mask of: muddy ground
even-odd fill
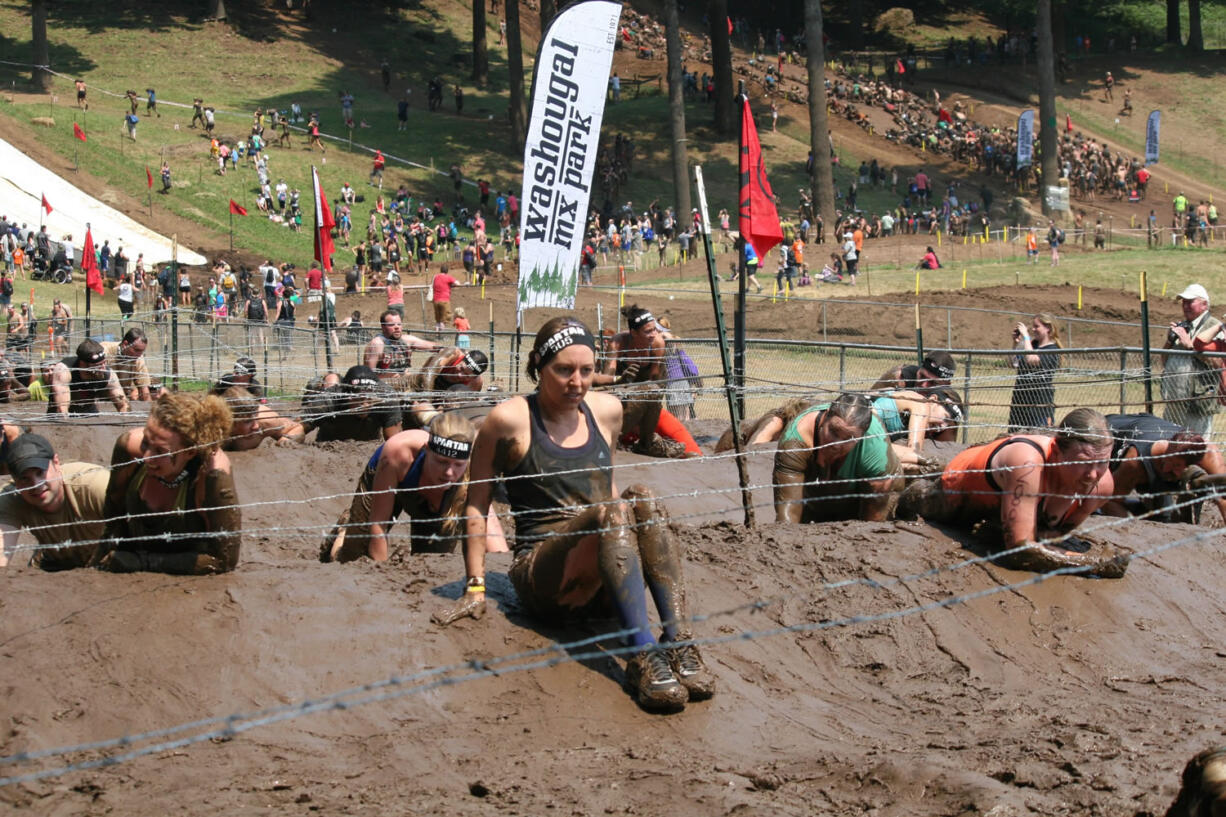
[[[488,574],[492,600],[486,619],[439,630],[428,617],[460,593],[463,570],[458,556],[395,558],[387,564],[323,565],[316,561],[318,536],[338,513],[371,446],[349,443],[297,449],[266,448],[233,456],[247,533],[239,569],[229,576],[189,578],[12,569],[0,573],[0,674],[5,702],[0,755],[104,740],[204,719],[312,701],[346,688],[453,666],[446,674],[374,690],[404,697],[308,715],[97,769],[0,788],[5,811],[32,814],[629,814],[1160,815],[1173,797],[1182,765],[1195,751],[1220,740],[1226,631],[1220,539],[1214,537],[1136,560],[1122,581],[1061,577],[1015,589],[1030,576],[982,563],[954,567],[975,555],[968,537],[918,523],[743,527],[728,460],[638,464],[617,476],[620,485],[642,480],[668,497],[687,556],[692,612],[711,617],[695,627],[720,685],[718,697],[673,716],[647,715],[620,688],[622,662],[606,654],[520,672],[511,661],[496,676],[471,679],[470,661],[510,656],[609,630],[611,621],[567,629],[542,628],[520,612],[507,579],[508,556],[491,557]],[[104,462],[118,427],[42,427],[65,456]],[[1124,549],[1143,550],[1186,538],[1196,529],[1131,521],[1103,532]],[[101,758],[96,750],[4,765],[1,776]],[[751,481],[769,482],[770,454],[751,458]],[[921,612],[917,609],[972,595],[974,600]],[[168,739],[208,732],[202,725]]]

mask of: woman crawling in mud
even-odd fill
[[[812,406],[797,415],[783,430],[775,456],[773,476],[776,522],[814,522],[856,518],[871,521],[887,519],[897,493],[903,488],[901,464],[869,399],[863,394],[843,393],[831,403]]]
[[[1069,534],[1111,499],[1114,485],[1109,467],[1113,438],[1105,417],[1093,409],[1081,408],[1068,412],[1052,435],[1038,434],[1013,435],[965,449],[952,460],[938,478],[914,481],[902,494],[896,514],[900,518],[972,524],[999,519],[1002,550],[1011,551],[1002,563],[1009,568],[1041,572],[1070,567],[1092,567],[1091,576],[1122,577],[1127,562],[1100,554],[1089,542]],[[1063,537],[1059,543],[1041,543],[1054,537]]]
[[[503,479],[516,520],[515,556],[509,575],[524,610],[552,624],[583,614],[614,611],[633,646],[641,649],[627,662],[626,681],[640,707],[667,712],[714,694],[714,680],[694,645],[658,647],[648,618],[646,593],[649,589],[662,623],[664,643],[691,639],[683,581],[681,548],[669,526],[667,511],[647,488],[632,485],[618,498],[611,465],[615,438],[622,425],[622,403],[612,395],[590,391],[596,371],[596,341],[586,326],[574,318],[563,316],[548,321],[537,333],[527,366],[527,376],[538,385],[534,394],[509,398],[490,411],[473,448],[467,510],[466,593],[453,608],[434,617],[442,625],[465,616],[480,618],[485,612],[484,564],[492,479]]]
[[[230,461],[220,446],[230,435],[232,414],[223,400],[214,396],[195,397],[182,393],[163,392],[152,406],[145,428],[125,432],[116,441],[104,508],[106,541],[95,556],[95,566],[115,572],[151,571],[178,574],[205,574],[231,571],[237,565],[241,542],[241,517]]]
[[[348,562],[367,556],[376,561],[386,561],[391,553],[389,537],[395,521],[402,513],[410,518],[410,547],[412,553],[453,553],[464,536],[468,466],[476,431],[471,421],[457,414],[437,414],[426,430],[412,429],[397,434],[377,448],[360,474],[350,507],[344,511],[321,546],[320,559],[324,562]],[[486,545],[492,552],[508,550],[496,514],[488,514]]]

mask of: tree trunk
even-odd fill
[[[209,0],[208,5],[208,11],[206,15],[206,19],[213,20],[225,20],[227,16],[224,0]]]
[[[32,0],[31,7],[32,33],[32,60],[35,66],[50,66],[49,46],[47,36],[47,0]],[[50,92],[52,77],[47,69],[34,67],[31,74],[32,84],[37,91]]]
[[[678,0],[664,0],[666,29],[670,117],[673,142],[672,150],[674,183],[676,199],[676,214],[679,228],[690,223],[691,199],[688,177],[688,167],[682,63]]]
[[[715,91],[714,108],[714,122],[717,133],[727,136],[736,134],[733,79],[731,63],[731,50],[728,29],[728,15],[727,0],[710,0],[708,7]]]
[[[513,143],[517,151],[522,151],[525,143],[526,135],[526,121],[522,43],[518,0],[505,0],[505,14],[510,93],[509,94],[510,120]],[[474,0],[478,5],[485,0]]]
[[[805,36],[807,55],[810,143],[813,159],[810,177],[811,194],[816,214],[820,214],[826,230],[833,230],[835,218],[833,170],[829,160],[829,136],[824,71],[823,21],[820,0],[805,0]]]
[[[1203,40],[1201,10],[1201,0],[1188,0],[1189,25],[1187,46],[1190,51],[1197,52],[1203,51]]]
[[[1178,45],[1182,45],[1181,34],[1180,7],[1180,0],[1166,0],[1166,40],[1168,44]]]
[[[540,31],[541,29],[542,38],[549,24],[557,13],[557,7],[556,0],[541,0],[540,7]]]
[[[486,8],[484,0],[473,0],[472,9],[472,44],[473,62],[472,79],[478,86],[483,88],[487,85],[489,78],[489,64],[487,43],[486,16]]]
[[[853,49],[858,50],[864,47],[864,4],[863,0],[850,0],[848,11],[850,18],[850,24],[851,32],[850,43]]]
[[[1039,95],[1040,145],[1042,178],[1039,190],[1044,215],[1052,215],[1047,200],[1046,191],[1049,186],[1055,186],[1058,178],[1058,162],[1057,151],[1058,129],[1056,117],[1054,52],[1051,25],[1051,0],[1037,0],[1037,67],[1039,79]]]

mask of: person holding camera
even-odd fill
[[[1014,349],[1019,353],[1011,358],[1011,363],[1018,371],[1012,398],[1008,424],[1010,433],[1030,429],[1054,426],[1054,374],[1060,365],[1060,355],[1050,352],[1039,354],[1037,352],[1062,348],[1054,316],[1048,313],[1040,313],[1028,324],[1018,321],[1013,330]]]
[[[1164,405],[1163,418],[1205,437],[1211,435],[1213,415],[1217,406],[1222,358],[1204,358],[1201,353],[1217,349],[1216,341],[1222,333],[1223,323],[1210,315],[1209,294],[1201,284],[1191,284],[1179,296],[1185,320],[1172,323],[1164,348],[1170,350],[1184,350],[1184,354],[1167,355],[1164,360],[1161,390]]]

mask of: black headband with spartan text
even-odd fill
[[[471,447],[470,442],[459,441],[432,433],[429,438],[428,445],[429,450],[440,456],[452,459],[466,460],[470,457]]]
[[[538,351],[540,368],[544,366],[563,349],[576,344],[587,346],[595,352],[596,348],[595,339],[585,327],[573,324],[562,327],[542,343]]]
[[[654,321],[654,317],[652,313],[646,311],[641,313],[637,316],[629,320],[629,328],[632,330],[636,330]]]

